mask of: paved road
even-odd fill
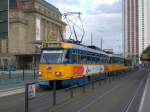
[[[150,112],[150,76],[149,76],[146,82],[145,88],[142,96],[141,104],[140,105],[139,112]],[[149,72],[149,74],[150,74],[150,73]]]
[[[142,70],[135,72],[124,77],[119,78],[115,78],[115,80],[111,81],[101,81],[100,85],[99,87],[99,82],[95,84],[94,90],[91,85],[86,86],[86,91],[87,92],[83,93],[83,88],[81,87],[75,89],[74,92],[74,97],[70,99],[70,91],[68,90],[58,90],[57,99],[57,106],[52,106],[52,91],[50,90],[39,90],[36,94],[36,98],[30,101],[29,104],[29,112],[138,112],[140,102],[147,76],[148,76],[148,70]],[[19,94],[17,95],[0,98],[0,112],[24,112],[24,94]]]
[[[110,85],[106,87],[98,89],[95,91],[91,92],[91,94],[88,94],[83,97],[80,98],[60,107],[59,109],[58,107],[55,109],[51,109],[51,111],[58,112],[101,112],[138,112],[139,106],[141,99],[141,95],[142,97],[143,90],[146,80],[148,72],[149,71],[142,70],[137,72],[136,72],[131,75],[130,75],[118,82]]]

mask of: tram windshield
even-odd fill
[[[51,64],[54,63],[52,64],[58,63],[62,63],[63,62],[64,52],[63,50],[44,50],[42,53],[40,63],[47,64]]]

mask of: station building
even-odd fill
[[[9,14],[8,25],[8,36],[3,38],[0,38],[0,67],[2,67],[5,65],[11,65],[15,66],[19,69],[20,69],[24,68],[29,69],[38,65],[40,54],[40,50],[35,43],[39,43],[43,41],[61,41],[63,36],[61,35],[65,34],[65,28],[66,24],[62,21],[62,15],[59,10],[59,9],[55,7],[47,2],[43,0],[10,0],[9,7],[8,16]],[[0,29],[1,31],[2,27],[2,25]],[[0,11],[3,12],[3,10]],[[2,14],[1,12],[0,15]]]

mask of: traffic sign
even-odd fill
[[[36,86],[33,82],[33,84],[29,84],[28,87],[28,98],[31,99],[35,97],[35,92]]]
[[[25,112],[28,112],[29,108],[29,100],[35,97],[35,94],[36,90],[35,92],[36,88],[36,84],[34,83],[27,83],[25,89]]]

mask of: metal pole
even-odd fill
[[[99,86],[101,86],[101,80],[99,78]]]
[[[28,112],[28,84],[26,84],[25,91],[25,112]]]
[[[103,48],[103,39],[101,39],[101,51]]]
[[[11,79],[11,70],[9,70],[9,79]]]
[[[10,0],[8,0],[8,39],[10,36],[10,31],[9,33],[10,29],[10,14],[9,16],[10,12]]]
[[[92,80],[92,89],[94,89],[94,80]]]
[[[56,104],[56,80],[54,80],[53,83],[53,106],[57,105]]]
[[[36,74],[35,69],[34,67],[34,80],[36,78]]]
[[[24,67],[23,69],[23,81],[24,79]]]

